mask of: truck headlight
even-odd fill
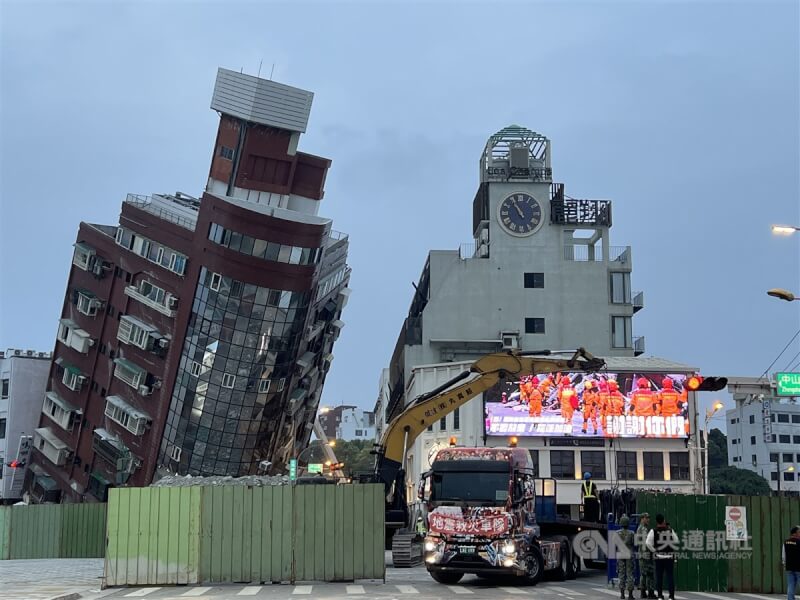
[[[432,552],[436,550],[437,546],[437,545],[434,541],[430,540],[426,540],[424,544],[424,550],[428,552]]]
[[[516,552],[516,548],[514,542],[512,541],[506,541],[503,545],[501,550],[503,554],[508,555],[513,554]]]
[[[503,561],[503,566],[505,567],[509,567],[513,566],[515,560],[508,558]]]

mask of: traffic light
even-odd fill
[[[7,466],[12,469],[23,468],[25,467],[25,463],[24,461],[20,461],[15,459],[10,462],[6,463]]]
[[[728,380],[724,377],[705,377],[698,375],[691,375],[686,382],[686,389],[690,391],[718,391],[723,389],[727,386]]]
[[[343,462],[334,463],[330,463],[330,460],[329,462],[329,466],[331,471],[334,471],[343,469],[345,465],[344,464]]]

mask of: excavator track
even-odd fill
[[[399,568],[408,568],[421,565],[423,558],[423,547],[422,540],[415,533],[404,533],[396,532],[393,537],[392,542],[392,562],[394,567]]]

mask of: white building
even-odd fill
[[[800,403],[793,397],[778,397],[773,384],[763,379],[738,377],[729,379],[729,390],[733,395],[736,408],[726,411],[726,422],[729,465],[758,473],[768,481],[773,490],[800,493]]]
[[[9,349],[5,352],[0,352],[0,503],[21,499],[26,467],[13,469],[6,464],[16,460],[27,465],[32,435],[38,424],[42,412],[51,356],[50,352],[37,352],[30,350]]]
[[[371,440],[375,438],[375,423],[374,412],[366,411],[356,407],[347,407],[341,414],[341,419],[336,430],[336,438],[349,441],[356,440]]]
[[[553,183],[550,141],[541,134],[513,125],[490,137],[479,161],[480,181],[472,206],[473,241],[453,251],[430,251],[407,316],[401,328],[386,376],[382,376],[376,408],[378,422],[391,421],[412,399],[444,383],[482,355],[513,348],[524,350],[585,348],[622,372],[654,374],[653,383],[660,384],[666,373],[688,373],[691,367],[657,359],[637,359],[644,351],[644,338],[633,336],[633,315],[643,307],[643,293],[631,291],[631,247],[610,246],[611,202],[607,200],[575,200],[565,194],[564,184]],[[557,477],[559,503],[574,503],[578,498],[581,471],[591,469],[599,486],[667,488],[691,491],[697,478],[696,459],[689,450],[696,447],[694,394],[689,394],[688,404],[691,438],[649,439],[628,437],[520,436],[519,445],[530,448],[538,465],[539,475]],[[507,437],[485,433],[484,398],[478,397],[427,430],[408,452],[406,470],[412,482],[426,469],[436,449],[456,435],[458,445],[506,445]]]

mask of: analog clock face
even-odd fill
[[[503,228],[512,235],[519,236],[526,236],[535,233],[542,223],[542,207],[536,199],[528,193],[516,192],[503,199],[498,208],[498,219]]]

